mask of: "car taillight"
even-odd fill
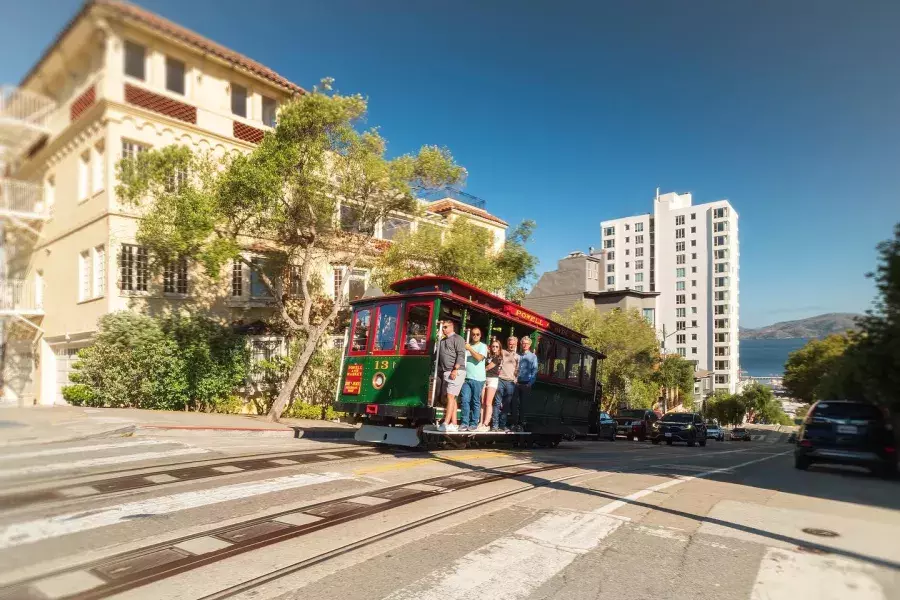
[[[897,449],[893,446],[885,446],[884,451],[887,454],[895,454]]]
[[[805,447],[810,447],[812,446],[812,442],[809,440],[804,440],[800,441],[800,446]]]

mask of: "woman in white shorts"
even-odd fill
[[[499,383],[499,373],[501,358],[501,346],[499,341],[495,339],[491,343],[488,349],[486,368],[486,376],[484,392],[482,399],[481,421],[475,431],[489,431],[491,426],[493,400],[495,396]]]

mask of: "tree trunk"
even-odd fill
[[[317,346],[321,334],[316,336],[310,336],[307,340],[304,349],[293,366],[286,381],[283,385],[267,416],[268,420],[274,422],[279,420],[282,414],[289,404],[294,390],[307,367]]]

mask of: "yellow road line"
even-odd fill
[[[502,452],[482,452],[460,456],[457,454],[454,458],[448,457],[440,456],[411,460],[402,460],[399,462],[355,470],[353,475],[364,475],[389,471],[415,468],[425,464],[437,462],[457,462],[487,458],[507,458],[510,456]]]

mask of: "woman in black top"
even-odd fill
[[[486,369],[486,379],[482,399],[482,417],[476,431],[489,431],[491,424],[493,402],[497,389],[499,381],[499,374],[501,359],[501,346],[499,340],[494,339],[491,343],[488,349]]]

